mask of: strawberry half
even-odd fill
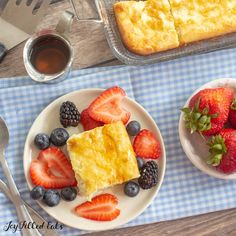
[[[122,107],[121,103],[126,94],[124,90],[117,86],[110,88],[101,93],[90,105],[88,109],[90,117],[97,121],[99,121],[107,124],[116,122],[117,121],[121,121],[125,124],[127,123],[129,119],[131,114]]]
[[[146,129],[142,129],[135,138],[133,144],[134,150],[137,156],[148,159],[156,159],[160,157],[161,155],[161,149],[159,141],[157,140],[152,132]]]
[[[106,193],[104,194],[98,195],[93,198],[92,201],[87,201],[79,205],[75,208],[75,212],[81,217],[92,220],[99,221],[111,221],[118,217],[120,214],[120,210],[116,208],[118,202],[117,198],[114,195]]]
[[[83,126],[83,127],[85,131],[90,130],[103,125],[104,123],[97,121],[91,118],[89,115],[88,109],[86,109],[81,112],[81,116],[80,121]]]
[[[64,154],[59,148],[55,147],[50,147],[40,152],[37,158],[31,162],[30,169],[30,174],[32,182],[36,185],[42,186],[46,188],[61,188],[69,186],[76,186],[76,181],[74,172],[72,168],[71,164]]]

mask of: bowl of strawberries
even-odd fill
[[[193,93],[187,101],[182,110],[179,122],[179,138],[184,151],[190,160],[198,169],[211,176],[222,179],[236,179],[236,79],[226,78],[212,81],[202,86]]]

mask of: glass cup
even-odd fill
[[[66,35],[70,30],[74,15],[70,11],[65,11],[62,15],[57,25],[55,30],[51,29],[42,30],[36,33],[31,37],[27,41],[24,47],[23,54],[23,58],[25,67],[27,72],[31,78],[35,81],[48,83],[57,82],[61,81],[67,77],[71,69],[72,64],[74,56],[73,48],[70,42],[67,38]]]

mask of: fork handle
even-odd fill
[[[10,172],[10,170],[6,161],[3,155],[4,154],[0,154],[0,159],[3,170],[8,182],[10,191],[11,191],[13,202],[15,203],[17,216],[20,223],[26,222],[27,225],[30,224],[30,228],[24,227],[21,230],[21,232],[22,236],[41,236],[40,232],[36,229],[32,229],[32,225],[33,221],[20,196],[19,192],[12,176]]]
[[[6,55],[7,53],[7,48],[3,45],[5,44],[0,43],[0,63],[1,63],[3,59]]]

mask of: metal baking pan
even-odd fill
[[[97,23],[103,24],[104,31],[109,45],[115,57],[126,64],[131,65],[143,65],[161,62],[178,58],[190,55],[199,54],[205,53],[228,48],[236,47],[236,32],[205,40],[199,41],[170,50],[156,53],[148,56],[141,56],[131,52],[126,48],[122,42],[118,29],[115,18],[113,10],[113,4],[118,0],[94,0],[97,9],[98,15],[98,19],[91,19],[81,20],[78,15],[76,11],[76,4],[80,4],[76,1],[71,0],[72,5],[76,13],[77,19],[80,21],[93,21]]]

